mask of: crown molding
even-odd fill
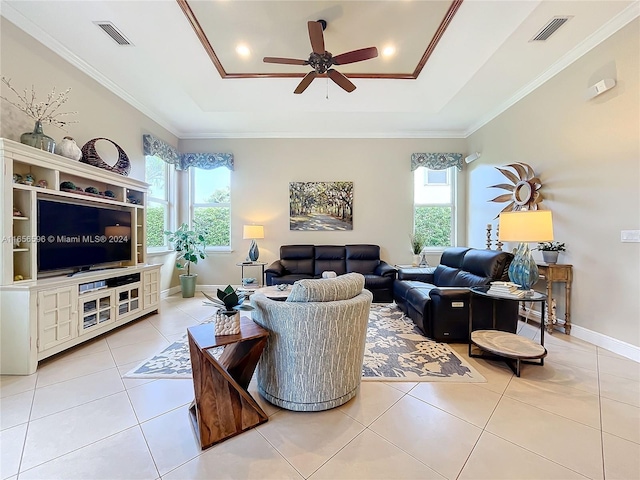
[[[395,133],[383,132],[370,132],[366,133],[356,132],[343,132],[316,132],[312,133],[298,132],[228,132],[224,133],[216,132],[206,132],[193,134],[189,133],[184,133],[178,136],[180,140],[201,139],[238,139],[279,138],[283,139],[290,138],[300,139],[311,138],[365,139],[425,139],[456,138],[465,139],[467,134],[463,131],[435,131],[413,132],[399,132]]]
[[[594,48],[607,39],[640,15],[640,3],[634,2],[625,9],[619,14],[566,54],[557,61],[546,71],[519,91],[511,98],[482,117],[469,128],[465,133],[465,138],[471,135],[511,107]]]
[[[3,2],[0,14],[2,16],[32,37],[54,52],[107,89],[177,137],[177,134],[174,127],[157,118],[155,113],[151,111],[115,83],[73,53],[58,41],[45,32],[9,4]]]

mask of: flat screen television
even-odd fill
[[[131,212],[107,207],[75,204],[56,200],[38,199],[37,232],[39,242],[37,252],[38,272],[48,272],[60,270],[71,270],[78,271],[132,260],[131,227]]]

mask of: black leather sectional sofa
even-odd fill
[[[394,300],[403,312],[412,319],[425,335],[438,341],[449,342],[467,342],[469,337],[469,303],[472,297],[468,287],[487,284],[497,280],[508,280],[508,268],[513,258],[511,253],[499,251],[456,247],[444,251],[439,265],[432,271],[419,270],[413,275],[401,272],[394,285]],[[473,330],[493,328],[493,316],[495,307],[496,326],[499,330],[515,332],[517,327],[518,301],[496,301],[478,296],[473,296]]]
[[[393,302],[393,287],[396,276],[396,269],[380,259],[380,249],[379,245],[355,244],[353,245],[285,245],[280,247],[280,259],[272,263],[265,271],[267,285],[273,285],[285,283],[292,284],[297,280],[312,278],[321,278],[324,271],[332,271],[339,275],[355,272],[363,274],[365,278],[365,288],[371,291],[374,295],[373,302]]]

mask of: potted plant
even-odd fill
[[[550,242],[539,242],[536,249],[542,252],[544,262],[548,264],[555,264],[557,261],[559,252],[566,251],[565,243],[552,241]]]
[[[232,286],[228,285],[224,290],[218,289],[216,298],[202,292],[205,297],[211,301],[214,305],[219,307],[215,320],[215,335],[231,335],[240,333],[240,310],[248,311],[254,309],[251,305],[243,303],[246,297],[242,294],[239,295]]]
[[[179,269],[186,269],[186,274],[180,274],[181,289],[183,298],[189,298],[194,296],[197,274],[191,274],[190,269],[191,263],[197,264],[200,259],[204,259],[207,255],[205,250],[206,246],[205,236],[207,233],[206,229],[196,226],[192,231],[187,224],[183,223],[175,232],[167,231],[164,232],[168,237],[169,242],[173,243],[176,253],[177,251],[176,266]]]
[[[416,266],[420,265],[421,261],[421,254],[423,249],[426,244],[426,237],[421,233],[415,233],[410,235],[410,239],[411,247],[413,255],[413,265]]]

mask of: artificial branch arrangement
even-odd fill
[[[47,96],[46,101],[37,102],[35,90],[32,86],[30,95],[25,88],[22,95],[11,85],[10,79],[2,77],[2,82],[17,96],[18,101],[14,102],[3,96],[0,97],[26,114],[37,122],[45,124],[51,124],[63,129],[69,124],[78,122],[63,120],[60,118],[68,115],[77,114],[77,112],[56,112],[60,107],[68,101],[68,94],[72,88],[69,88],[63,92],[56,94],[55,87]]]
[[[426,240],[425,236],[421,233],[410,234],[410,240],[412,252],[415,255],[419,255],[422,251],[426,244]]]

